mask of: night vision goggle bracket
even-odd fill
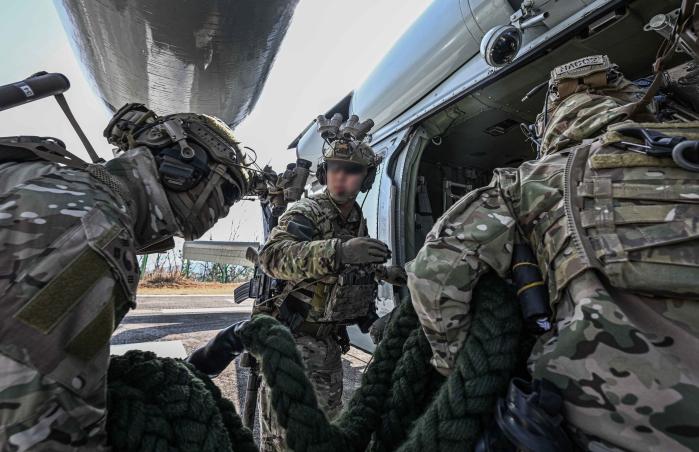
[[[187,135],[182,125],[181,120],[171,119],[161,124],[172,141],[178,145],[180,149],[180,154],[183,159],[188,160],[194,158],[195,154],[194,150],[186,143]]]

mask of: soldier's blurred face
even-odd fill
[[[327,186],[331,193],[340,196],[355,195],[360,191],[361,185],[366,173],[366,169],[361,165],[349,162],[337,162],[329,161],[327,169]]]

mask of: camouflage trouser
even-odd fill
[[[296,334],[295,338],[298,349],[306,366],[306,373],[314,388],[319,405],[330,419],[334,418],[340,411],[342,407],[343,373],[340,348],[335,339],[328,337],[320,339],[310,336]],[[260,424],[260,448],[261,452],[280,451],[285,450],[283,429],[276,421],[271,404],[271,389],[263,382],[260,388],[259,402]]]
[[[109,450],[106,446],[106,432],[105,427],[106,413],[105,409],[91,406],[72,392],[31,367],[14,360],[0,353],[0,451],[6,452],[41,451],[73,451],[77,450],[102,451]]]
[[[542,337],[529,359],[534,378],[547,380],[557,385],[563,393],[566,423],[581,447],[587,450],[676,451],[699,451],[699,361],[695,358],[699,345],[699,302],[695,301],[643,296],[609,288],[594,272],[585,272],[571,282],[557,308],[556,334]]]

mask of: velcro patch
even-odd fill
[[[103,347],[108,344],[110,338],[115,327],[115,313],[114,298],[112,298],[102,309],[92,321],[69,342],[66,348],[66,352],[84,361],[88,361]]]
[[[82,297],[98,280],[102,276],[111,271],[104,258],[91,249],[87,249],[83,252],[35,295],[17,312],[16,316],[19,320],[45,334],[49,333]]]
[[[578,59],[554,68],[551,73],[551,80],[557,80],[584,77],[596,72],[605,71],[613,67],[606,55],[595,55]]]
[[[306,217],[302,215],[297,214],[292,217],[291,221],[287,224],[287,232],[294,236],[297,239],[301,241],[308,241],[312,240],[315,229],[312,222]]]

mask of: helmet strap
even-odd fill
[[[213,168],[211,176],[207,182],[207,184],[202,191],[192,207],[187,218],[187,220],[197,215],[207,200],[213,189],[218,185],[219,181],[226,172],[226,167],[222,164],[218,164]]]

